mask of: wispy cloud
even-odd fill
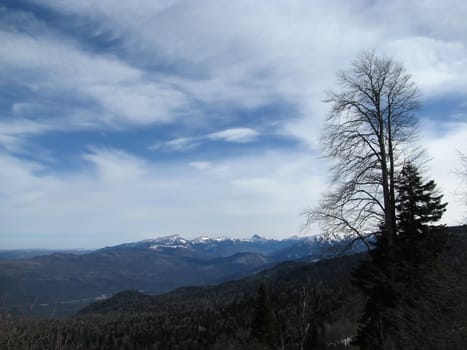
[[[157,123],[183,123],[187,114],[191,116],[190,120],[206,125],[215,122],[219,112],[228,109],[256,109],[280,100],[295,106],[295,114],[277,126],[280,131],[316,146],[318,130],[327,111],[322,106],[323,91],[334,86],[336,70],[347,65],[350,58],[363,48],[374,47],[405,62],[424,90],[451,93],[467,85],[464,33],[467,29],[461,18],[467,12],[465,3],[453,0],[453,5],[440,7],[434,2],[421,4],[394,1],[389,4],[380,3],[331,1],[279,3],[272,4],[268,1],[211,3],[205,0],[195,4],[177,1],[122,3],[111,1],[69,3],[55,0],[37,1],[37,3],[61,14],[74,16],[78,20],[86,20],[93,24],[93,32],[86,35],[114,43],[109,54],[97,54],[82,47],[80,40],[57,34],[45,24],[38,26],[39,36],[3,31],[3,65],[8,60],[7,71],[22,73],[28,84],[37,90],[45,87],[58,96],[69,95],[75,100],[93,102],[79,106],[84,109],[79,115],[87,120],[79,125],[97,124],[102,128],[114,128],[118,124],[139,126]],[[369,24],[366,18],[382,18],[377,27]],[[314,126],[310,132],[305,132],[303,126]],[[440,13],[450,21],[439,21]],[[41,92],[37,100],[46,100]]]
[[[194,137],[182,137],[163,142],[157,142],[149,147],[150,150],[155,150],[164,149],[172,151],[187,151],[192,150],[200,145],[207,140],[216,141],[222,141],[230,143],[247,143],[256,141],[259,135],[259,134],[256,130],[249,128],[230,128],[219,131]]]
[[[0,40],[3,44],[0,48],[0,63],[6,73],[2,78],[15,84],[21,83],[28,93],[24,97],[19,95],[12,110],[18,116],[28,117],[32,114],[43,115],[45,110],[51,114],[46,117],[69,127],[91,125],[95,128],[114,128],[120,125],[163,123],[172,122],[190,104],[184,93],[163,82],[147,81],[144,72],[112,56],[98,56],[84,51],[75,44],[50,37],[35,37],[21,33],[0,31]],[[49,108],[56,105],[58,101],[63,101],[59,110]]]
[[[252,129],[248,128],[232,128],[208,134],[207,137],[212,140],[223,140],[227,142],[242,143],[246,143],[251,142],[256,140],[258,136],[258,132]]]
[[[467,46],[462,42],[451,40],[443,40],[421,36],[419,37],[411,37],[394,40],[387,44],[387,48],[391,53],[403,58],[408,70],[413,76],[419,87],[426,95],[426,97],[431,97],[442,94],[446,95],[451,94],[465,94],[467,90]]]
[[[21,150],[24,142],[23,137],[26,135],[34,135],[58,129],[57,126],[45,120],[36,121],[22,118],[14,118],[16,119],[4,120],[0,120],[0,146],[2,146],[8,150],[13,151]]]
[[[201,139],[193,137],[182,137],[173,139],[163,142],[158,142],[150,146],[149,145],[149,150],[155,151],[156,150],[163,149],[173,151],[186,151],[191,150],[199,146]]]

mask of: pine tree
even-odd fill
[[[423,274],[420,269],[429,263],[434,261],[441,251],[443,246],[442,237],[436,236],[436,227],[429,225],[435,222],[439,221],[446,210],[447,203],[442,203],[442,195],[437,193],[435,182],[432,180],[424,182],[420,175],[416,166],[410,162],[406,162],[398,179],[396,204],[398,233],[396,246],[399,262],[400,278],[405,280],[409,284],[413,286],[419,276]]]
[[[416,166],[409,161],[405,163],[400,175],[396,186],[397,192],[396,204],[397,214],[398,236],[399,240],[403,242],[408,239],[413,240],[423,237],[429,230],[428,224],[439,221],[446,210],[447,203],[441,202],[443,196],[436,193],[436,185],[433,180],[423,183],[422,179]]]
[[[256,302],[255,306],[254,315],[251,326],[251,335],[255,338],[260,342],[264,344],[273,344],[275,336],[275,326],[274,317],[272,312],[272,308],[267,290],[264,284],[261,284],[257,292]]]
[[[425,340],[427,331],[425,318],[430,315],[430,310],[436,307],[439,302],[439,291],[442,287],[441,276],[433,278],[439,268],[438,258],[444,246],[444,237],[439,234],[438,227],[430,225],[440,220],[446,209],[447,203],[442,202],[442,195],[437,193],[436,185],[433,180],[423,181],[416,166],[410,162],[406,162],[398,178],[396,203],[398,232],[396,247],[397,251],[397,273],[395,277],[399,296],[397,311],[395,314],[398,319],[398,335],[399,343],[406,349],[418,349]]]
[[[397,323],[392,316],[393,311],[396,307],[398,299],[397,288],[395,282],[395,266],[396,258],[395,254],[387,254],[387,250],[384,247],[384,235],[382,234],[377,236],[377,240],[374,248],[370,253],[369,259],[363,262],[354,270],[353,277],[353,284],[362,291],[367,298],[365,309],[361,318],[359,328],[354,343],[364,350],[378,350],[391,349],[386,345],[392,342],[393,335],[396,333]],[[384,225],[381,225],[381,230],[384,230]]]
[[[442,243],[436,236],[436,232],[430,224],[440,220],[446,208],[447,203],[442,203],[442,195],[437,194],[435,181],[423,181],[415,165],[410,162],[406,162],[398,178],[396,203],[397,215],[397,238],[391,255],[384,248],[384,234],[378,235],[375,249],[370,254],[370,260],[359,266],[354,273],[354,283],[369,297],[356,340],[361,349],[418,349],[420,337],[424,335],[416,327],[421,324],[420,315],[422,309],[427,309],[432,302],[426,295],[430,295],[427,277],[434,268],[435,260],[441,251]],[[382,232],[385,226],[381,225]]]

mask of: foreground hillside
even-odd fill
[[[252,328],[259,328],[258,333],[263,333],[268,337],[274,335],[272,340],[276,346],[282,343],[289,348],[301,342],[312,342],[311,334],[319,334],[321,341],[332,339],[336,341],[351,335],[355,330],[356,318],[362,302],[349,283],[352,269],[364,256],[356,255],[312,263],[298,262],[287,262],[242,280],[228,282],[217,286],[182,288],[161,296],[148,296],[135,291],[122,292],[108,300],[91,305],[72,318],[41,320],[16,319],[3,319],[3,334],[13,342],[20,340],[24,344],[34,344],[38,348],[56,347],[70,349],[221,349],[262,349],[262,339],[251,338]],[[265,294],[264,301],[258,300],[258,292],[264,285]]]

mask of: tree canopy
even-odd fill
[[[332,162],[331,190],[325,195],[319,206],[307,212],[309,221],[320,221],[328,234],[344,232],[358,239],[366,240],[368,233],[375,233],[383,222],[387,243],[392,246],[396,235],[396,222],[395,191],[397,172],[411,147],[406,147],[412,143],[417,123],[417,119],[414,114],[418,107],[418,91],[410,76],[402,65],[390,59],[376,56],[374,51],[362,53],[352,64],[351,69],[338,74],[341,91],[329,93],[327,101],[332,107],[322,135],[322,142],[325,154]]]

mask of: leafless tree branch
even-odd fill
[[[364,242],[369,249],[368,232],[377,232],[382,224],[386,227],[384,231],[389,245],[396,238],[395,209],[395,184],[401,163],[410,156],[407,152],[416,132],[417,120],[414,114],[418,107],[418,90],[401,64],[397,63],[390,59],[377,57],[372,50],[362,54],[354,61],[350,70],[338,73],[341,91],[328,93],[326,101],[331,104],[331,110],[327,120],[321,140],[325,155],[331,160],[332,186],[322,199],[318,207],[306,211],[307,224],[318,220],[329,235],[344,234]]]

